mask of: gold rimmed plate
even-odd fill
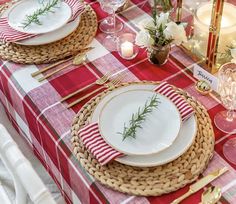
[[[34,37],[18,41],[14,42],[16,44],[24,45],[28,46],[32,46],[43,45],[51,43],[62,39],[66,37],[76,30],[79,25],[81,19],[81,15],[79,15],[75,20],[65,24],[65,25],[58,29],[50,32],[38,35],[37,35]],[[2,17],[7,17],[10,10],[10,8],[9,7],[2,15]]]
[[[110,99],[103,107],[99,116],[99,126],[101,135],[107,143],[115,149],[127,155],[148,155],[157,153],[169,147],[174,141],[178,135],[181,125],[181,116],[176,106],[166,97],[150,90],[128,90],[130,91],[123,92]],[[144,108],[145,103],[149,101],[155,94],[158,101],[157,107],[147,114],[145,120],[140,124],[141,128],[136,128],[135,138],[131,137],[124,139],[122,134],[125,125],[127,128],[133,115]]]
[[[193,142],[197,133],[197,121],[195,115],[192,115],[189,119],[183,122],[182,123],[179,134],[174,141],[172,145],[162,151],[153,154],[145,155],[127,155],[123,157],[116,158],[115,161],[128,165],[140,167],[150,167],[164,164],[174,160],[180,156],[185,152],[186,152]],[[96,122],[99,120],[99,116],[105,104],[114,97],[124,92],[132,90],[147,90],[152,91],[157,86],[152,84],[131,84],[133,85],[124,86],[116,89],[106,95],[101,100],[96,107],[91,117],[90,122]],[[168,125],[165,127],[168,128]]]
[[[71,8],[70,7],[67,3],[63,2],[59,2],[57,6],[51,10],[53,10],[52,12],[48,12],[44,15],[40,15],[38,16],[40,23],[41,24],[32,23],[26,27],[24,27],[24,22],[26,22],[27,16],[31,15],[36,11],[41,8],[45,8],[44,7],[47,2],[44,4],[39,3],[39,1],[33,0],[23,0],[25,1],[20,1],[20,2],[11,7],[8,13],[8,24],[14,29],[21,32],[32,34],[41,34],[51,32],[60,28],[66,24],[69,20],[72,14]]]

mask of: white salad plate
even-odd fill
[[[166,97],[150,90],[130,90],[117,95],[111,98],[103,107],[100,113],[98,122],[101,135],[107,143],[115,149],[127,155],[146,155],[158,153],[169,147],[175,140],[180,130],[181,124],[181,119],[180,114],[176,106]],[[139,125],[143,128],[136,128],[135,138],[131,137],[124,139],[122,133],[124,129],[124,126],[129,127],[129,122],[131,119],[133,114],[137,114],[138,110],[142,111],[146,102],[149,102],[155,94],[158,100],[158,104],[156,108],[153,108],[151,112],[147,114],[145,120]]]
[[[71,22],[66,24],[66,25],[59,29],[51,32],[39,35],[32,38],[27,39],[15,42],[13,43],[22,45],[31,46],[42,45],[54,42],[62,39],[66,37],[76,30],[79,25],[81,17],[79,15],[75,20]]]
[[[115,159],[116,161],[127,165],[141,167],[150,167],[164,164],[172,161],[180,156],[185,152],[186,152],[193,142],[197,133],[197,124],[196,119],[194,114],[187,121],[182,122],[179,133],[175,140],[174,140],[172,145],[160,152],[152,154],[146,155],[128,155],[121,157]],[[109,93],[103,97],[96,107],[90,118],[90,122],[95,122],[99,121],[99,118],[102,110],[107,103],[113,98],[125,92],[132,90],[152,90],[157,86],[152,84],[134,84],[127,86],[118,88]],[[169,130],[169,122],[163,127]]]
[[[74,21],[68,23],[62,27],[54,31],[47,33],[38,35],[32,38],[27,39],[15,42],[13,43],[17,44],[29,46],[33,46],[42,45],[54,42],[62,39],[66,37],[76,30],[76,29],[79,25],[81,17],[80,18],[80,14]],[[3,13],[3,17],[5,17],[8,15],[8,11],[10,10],[7,10]]]
[[[70,7],[67,3],[63,2],[59,3],[59,5],[54,8],[53,7],[53,12],[48,12],[44,15],[41,15],[38,17],[41,24],[39,25],[35,23],[31,23],[28,27],[24,27],[23,23],[25,22],[27,15],[31,15],[38,9],[43,7],[43,4],[36,0],[24,0],[15,5],[11,7],[9,12],[8,15],[8,24],[14,29],[21,32],[32,34],[38,34],[47,33],[58,29],[65,25],[69,20],[72,14],[71,8]],[[44,0],[45,4],[48,2]]]

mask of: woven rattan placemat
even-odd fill
[[[95,12],[88,4],[84,13],[82,14],[80,23],[77,29],[72,33],[66,37],[61,40],[49,44],[37,46],[27,46],[19,45],[12,43],[7,43],[3,41],[0,41],[0,58],[6,60],[12,61],[17,63],[30,64],[37,64],[48,63],[56,61],[64,58],[72,54],[77,52],[81,49],[84,48],[91,42],[95,35],[97,30],[97,17]],[[0,6],[0,12],[6,9],[10,5],[9,3],[4,5]]]
[[[85,148],[77,135],[78,129],[87,124],[89,118],[102,97],[106,96],[107,90],[88,102],[75,117],[73,123],[71,131],[72,137],[73,152],[84,168],[99,181],[103,184],[118,191],[130,194],[145,196],[157,196],[174,191],[197,179],[199,175],[206,167],[213,154],[214,146],[214,133],[208,113],[204,107],[192,97],[182,90],[176,89],[178,93],[182,95],[192,106],[194,108],[197,119],[197,123],[198,131],[194,142],[188,150],[182,156],[171,162],[160,166],[148,168],[143,168],[133,167],[121,164],[115,161],[103,166],[101,166],[93,156]],[[150,83],[155,84],[154,82],[136,82],[139,83]],[[130,84],[123,84],[120,86],[126,86]]]

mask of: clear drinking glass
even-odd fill
[[[102,32],[110,34],[111,33],[119,32],[123,28],[123,24],[120,22],[116,22],[115,14],[116,10],[124,4],[126,0],[99,0],[100,5],[103,11],[111,15],[106,18],[100,23],[99,27]]]
[[[236,133],[236,112],[235,114],[236,106],[236,64],[232,63],[223,64],[219,71],[218,76],[218,91],[221,97],[222,102],[225,107],[228,110],[217,113],[214,119],[215,125],[222,131],[226,133],[232,133],[232,134]]]
[[[232,134],[236,133],[236,112],[235,114],[236,106],[236,64],[232,63],[223,64],[219,71],[218,80],[219,78],[218,85],[218,89],[223,105],[226,107],[227,111],[223,111],[216,114],[214,121],[216,126],[223,132]],[[236,164],[236,138],[227,141],[223,146],[223,153],[227,160],[228,160],[234,164]]]
[[[117,10],[119,8],[125,4],[126,0],[99,0],[99,2],[101,6],[102,9],[109,14],[112,14],[112,16],[110,16],[105,19],[100,23],[99,27],[102,32],[109,34],[111,34],[106,37],[103,42],[104,46],[109,50],[112,51],[116,50],[116,33],[123,29],[123,25],[121,22],[117,22],[115,13]]]

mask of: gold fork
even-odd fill
[[[82,97],[69,104],[67,107],[70,108],[80,102],[92,95],[97,92],[103,89],[104,88],[111,89],[115,87],[116,85],[120,84],[122,80],[125,76],[123,75],[119,75],[114,79],[109,82],[110,83],[105,84],[101,87]]]
[[[62,102],[68,99],[81,92],[91,87],[96,84],[98,85],[102,85],[106,83],[112,75],[112,71],[110,71],[108,72],[101,77],[99,78],[94,82],[82,88],[77,90],[66,96],[61,99],[60,102]]]

